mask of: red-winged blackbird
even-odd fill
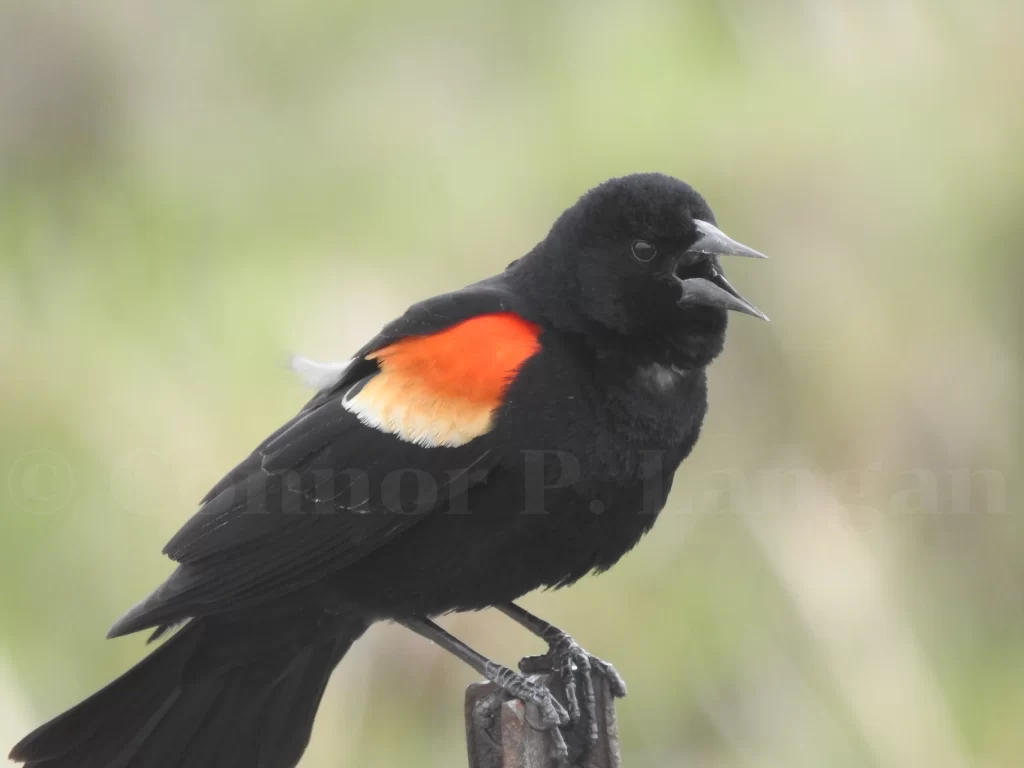
[[[724,347],[727,309],[765,317],[725,281],[719,255],[762,256],[723,235],[703,197],[681,181],[655,173],[609,180],[590,191],[559,217],[544,240],[499,275],[415,305],[362,348],[349,363],[332,369],[303,364],[322,387],[316,396],[210,491],[198,511],[163,549],[179,565],[165,583],[113,625],[111,638],[151,627],[170,638],[121,678],[24,738],[10,756],[35,768],[283,768],[296,765],[304,750],[329,674],[373,621],[394,620],[447,648],[514,696],[537,703],[561,750],[557,726],[581,717],[573,670],[595,668],[621,696],[626,688],[613,668],[585,652],[569,637],[511,602],[537,587],[560,587],[613,565],[649,530],[664,505],[675,471],[697,440],[706,408],[706,368]],[[494,606],[547,641],[549,652],[520,666],[558,670],[568,690],[568,713],[545,688],[484,658],[432,623],[430,616]],[[584,714],[594,706],[589,674],[579,679]]]

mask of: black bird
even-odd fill
[[[370,624],[392,620],[442,645],[514,696],[537,704],[563,755],[558,728],[594,707],[589,674],[573,675],[594,667],[619,696],[626,688],[613,667],[587,653],[566,634],[518,607],[513,601],[534,588],[567,586],[589,572],[611,568],[650,529],[666,501],[676,469],[695,445],[706,410],[706,368],[723,349],[728,309],[767,319],[725,280],[719,256],[762,256],[722,234],[706,201],[687,184],[663,174],[640,174],[610,180],[592,189],[559,217],[544,240],[499,275],[415,305],[371,340],[344,366],[311,369],[321,386],[317,395],[212,489],[195,514],[163,549],[179,566],[159,588],[115,623],[110,638],[150,628],[167,640],[122,677],[21,740],[10,757],[35,768],[285,768],[296,765],[308,741],[315,713],[331,671]],[[542,686],[481,656],[433,623],[431,616],[495,607],[548,642],[548,654],[523,661],[523,670],[545,667],[560,672],[568,690],[568,711]]]

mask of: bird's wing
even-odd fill
[[[492,431],[506,389],[521,365],[539,350],[539,327],[514,310],[516,300],[499,285],[483,283],[417,304],[360,350],[340,378],[316,395],[293,419],[281,427],[209,492],[198,511],[169,542],[163,552],[181,565],[162,587],[124,616],[110,632],[117,635],[178,620],[204,607],[219,609],[260,601],[313,582],[332,571],[352,564],[469,488],[469,475],[492,467],[497,460]]]

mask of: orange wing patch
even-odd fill
[[[477,316],[432,335],[407,337],[366,356],[379,362],[380,370],[355,396],[343,400],[344,407],[358,416],[365,424],[427,447],[463,445],[489,431],[495,414],[510,383],[523,363],[539,350],[540,327],[512,313],[507,312]]]

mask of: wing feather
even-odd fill
[[[478,314],[508,311],[514,302],[492,282],[418,305],[386,328],[357,355],[338,380],[319,392],[295,417],[264,440],[255,451],[210,490],[198,511],[166,545],[164,552],[180,565],[168,580],[148,598],[126,614],[111,630],[111,636],[257,602],[297,589],[359,560],[406,531],[468,489],[470,483],[453,481],[471,470],[478,483],[481,469],[490,471],[499,461],[491,433],[482,433],[457,445],[421,445],[369,425],[345,407],[344,399],[384,373],[372,353],[407,337],[438,333]],[[402,476],[415,469],[416,483]]]

